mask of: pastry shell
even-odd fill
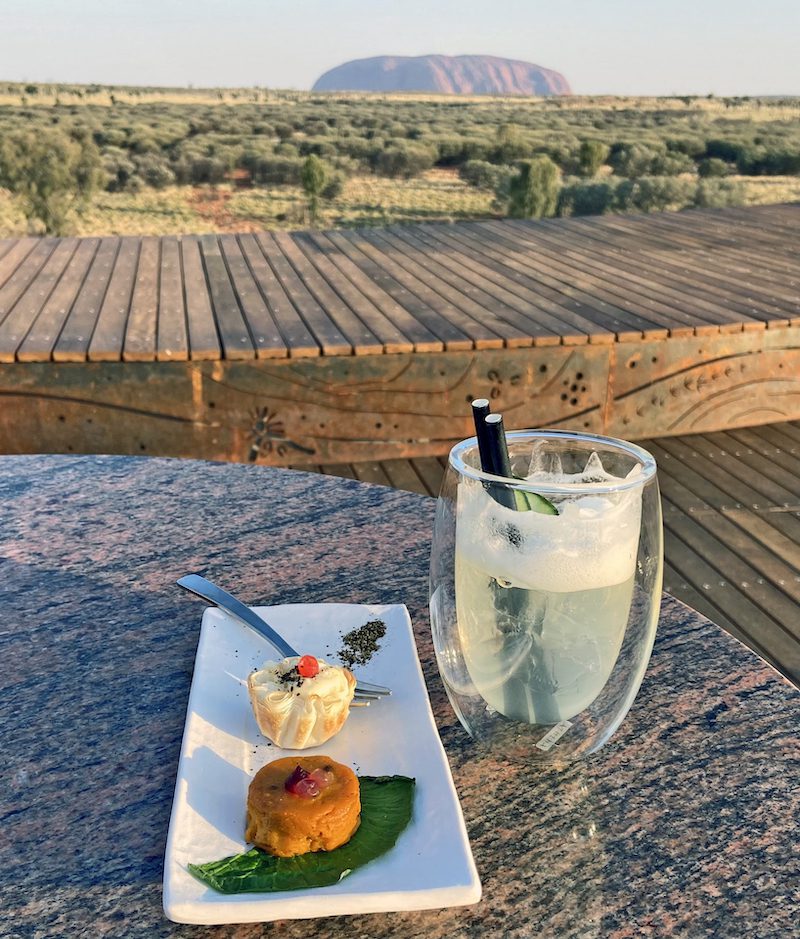
[[[278,663],[270,662],[248,676],[248,690],[253,711],[260,731],[277,746],[288,749],[304,749],[321,745],[339,732],[347,719],[357,680],[347,668],[330,665],[320,658],[320,671],[317,676],[300,680],[298,684],[283,684],[277,680],[278,676],[291,671],[300,659],[289,657]]]

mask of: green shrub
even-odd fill
[[[589,177],[595,176],[608,158],[610,153],[610,147],[600,141],[594,140],[583,140],[580,145],[579,154],[579,164],[582,175]]]
[[[300,185],[302,169],[304,161],[298,158],[274,157],[262,157],[255,162],[250,169],[252,181],[256,184],[268,186],[275,185]]]
[[[736,181],[710,178],[711,179],[701,179],[697,184],[693,204],[700,208],[717,208],[729,206],[737,206],[745,204],[745,191],[741,184]]]
[[[560,186],[560,170],[548,156],[540,155],[528,161],[524,161],[520,166],[519,173],[511,179],[509,189],[508,215],[514,218],[539,218],[553,216],[557,209]]]
[[[501,164],[511,164],[531,155],[533,148],[523,137],[518,127],[513,124],[508,123],[500,125],[497,134],[497,143],[490,155],[491,162]]]
[[[656,153],[652,160],[649,169],[650,175],[659,176],[676,176],[688,173],[694,174],[696,170],[695,162],[688,155],[677,152],[664,151]]]
[[[150,153],[135,158],[136,174],[145,184],[155,189],[161,189],[171,185],[175,182],[175,175],[168,162],[161,154]]]
[[[654,159],[659,155],[660,151],[641,144],[616,143],[612,145],[608,161],[617,175],[631,179],[635,179],[650,174]]]
[[[725,161],[717,157],[703,158],[697,165],[698,175],[702,178],[718,178],[726,176],[735,168]]]
[[[310,155],[303,164],[301,172],[301,183],[307,198],[310,215],[312,220],[316,219],[318,215],[319,200],[326,183],[326,168],[320,159],[314,155]]]
[[[105,188],[107,192],[118,192],[128,190],[130,181],[136,171],[136,165],[124,149],[110,147],[105,150],[103,158],[103,169],[106,177]]]
[[[576,182],[563,186],[560,192],[557,210],[557,214],[561,216],[575,216],[604,214],[614,211],[617,206],[616,199],[617,182],[609,180],[600,182]]]
[[[84,133],[76,139],[58,131],[24,131],[7,135],[0,143],[0,185],[17,194],[27,220],[41,222],[46,233],[58,235],[66,233],[72,213],[81,210],[88,202],[102,177],[100,153],[90,134]]]
[[[376,157],[374,167],[376,172],[380,175],[392,178],[412,178],[433,167],[436,159],[436,153],[432,148],[419,144],[409,142],[402,145],[393,145],[379,152]]]
[[[697,184],[694,180],[669,177],[643,177],[635,180],[624,180],[619,183],[616,190],[616,208],[623,211],[632,208],[645,213],[681,208],[694,202]]]

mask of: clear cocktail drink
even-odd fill
[[[458,628],[464,659],[472,684],[491,709],[509,718],[533,724],[553,724],[573,718],[592,704],[607,683],[618,659],[630,613],[641,521],[641,487],[609,492],[609,483],[616,479],[606,472],[596,455],[590,456],[585,471],[573,475],[534,467],[526,482],[533,488],[558,486],[557,516],[513,509],[495,500],[491,487],[475,479],[461,478],[458,489],[455,555],[455,588]]]

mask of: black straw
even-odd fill
[[[502,414],[488,414],[484,420],[485,434],[489,468],[485,470],[493,475],[508,478],[513,478],[503,424]],[[501,504],[509,508],[517,509],[515,491],[507,486],[495,485],[490,490],[494,499]]]
[[[490,471],[495,475],[502,476],[506,478],[512,478],[512,473],[503,422],[502,414],[489,414],[484,421],[486,430],[487,444],[493,469]]]
[[[481,467],[482,471],[492,473],[491,452],[489,448],[487,429],[485,423],[485,419],[490,413],[490,403],[488,399],[483,398],[479,398],[472,401],[472,408],[480,457]]]

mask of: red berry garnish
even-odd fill
[[[309,773],[298,764],[290,776],[286,780],[284,784],[285,791],[296,793],[296,787],[300,782],[309,776]]]
[[[320,788],[315,780],[310,776],[299,781],[293,791],[298,796],[309,799],[318,796],[320,792]]]
[[[333,774],[320,767],[316,769],[310,774],[309,779],[313,780],[318,786],[321,791],[333,782]]]
[[[298,764],[293,772],[286,780],[284,784],[285,790],[293,794],[303,798],[313,798],[318,795],[322,787],[318,779],[312,778],[314,774],[310,774]]]
[[[314,677],[318,674],[320,669],[318,660],[314,656],[308,655],[304,655],[299,660],[297,666],[297,670],[300,676],[304,678],[310,678]]]

